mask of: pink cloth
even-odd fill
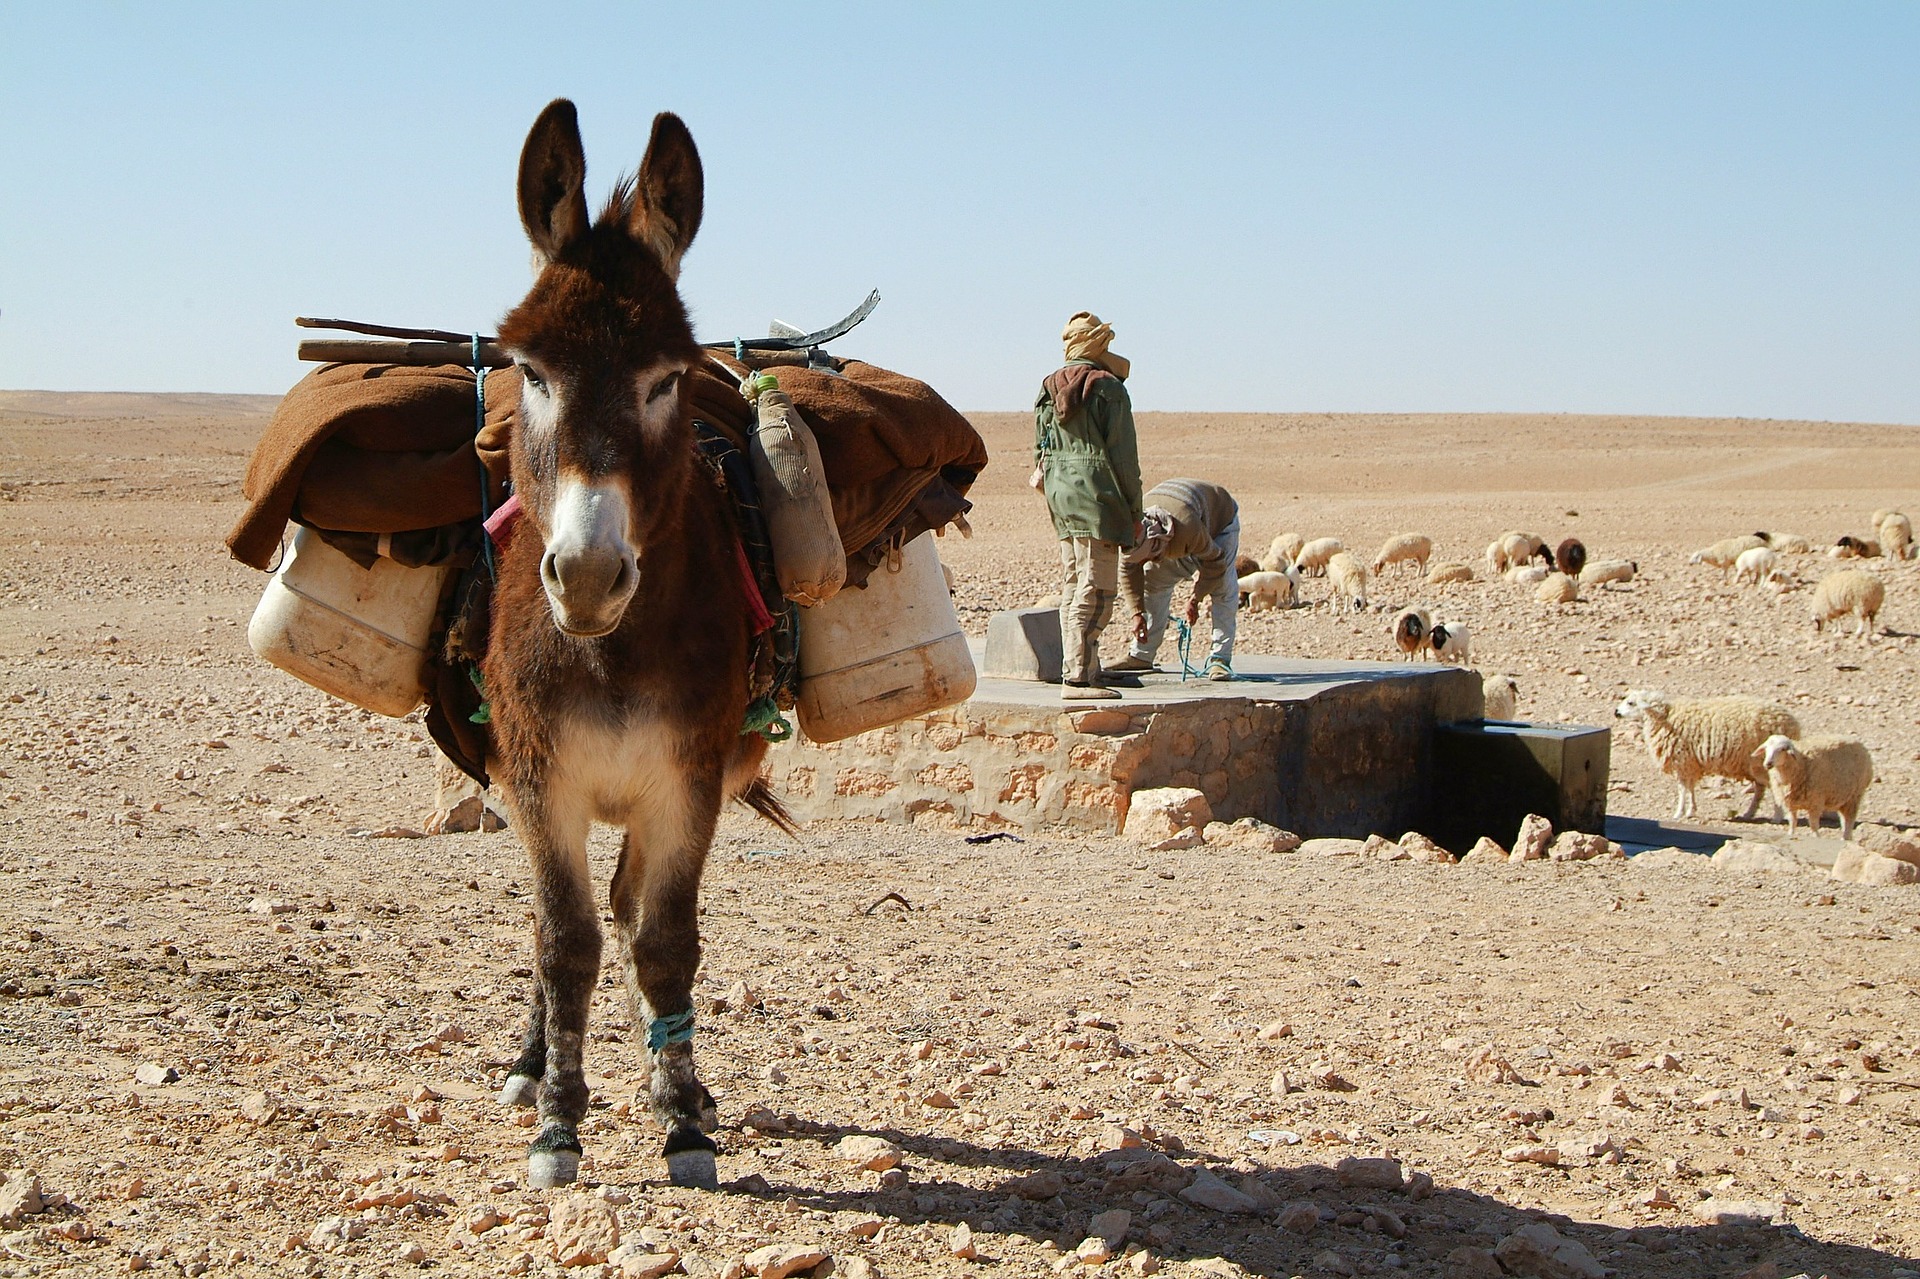
[[[518,493],[512,495],[483,522],[486,534],[498,549],[504,552],[510,543],[514,528],[524,511]]]

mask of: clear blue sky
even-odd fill
[[[1920,4],[1620,4],[898,5],[98,4],[0,0],[0,388],[282,391],[298,377],[296,313],[488,331],[526,285],[527,254],[512,202],[517,151],[536,112],[554,95],[579,103],[594,199],[638,160],[655,110],[682,113],[705,157],[708,216],[682,280],[703,338],[762,332],[772,316],[810,327],[834,319],[876,286],[886,301],[842,350],[925,377],[964,409],[1024,408],[1054,362],[1065,316],[1088,307],[1115,324],[1140,408],[1227,410],[1568,410],[1920,421]]]

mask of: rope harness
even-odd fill
[[[647,1046],[651,1053],[658,1054],[671,1044],[690,1042],[693,1037],[695,1028],[695,1013],[690,1008],[682,1012],[649,1019],[647,1035]]]

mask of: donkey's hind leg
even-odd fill
[[[500,1103],[511,1106],[531,1107],[537,1104],[541,1079],[545,1072],[547,1059],[545,1013],[545,1002],[540,981],[536,978],[531,984],[532,1006],[519,1055],[511,1069],[500,1093]]]
[[[717,777],[709,788],[688,780],[688,802],[676,821],[654,821],[647,830],[629,829],[613,884],[612,905],[637,1025],[646,1031],[650,1069],[650,1098],[655,1115],[667,1132],[664,1152],[673,1184],[709,1188],[717,1187],[716,1145],[707,1133],[717,1122],[713,1098],[697,1077],[691,1040],[695,1023],[690,994],[701,956],[697,914],[697,889],[720,803]]]

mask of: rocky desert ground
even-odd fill
[[[587,1165],[569,1193],[524,1188],[518,1116],[491,1101],[525,1012],[530,940],[525,859],[510,832],[413,838],[432,804],[433,757],[420,726],[346,708],[255,661],[243,633],[263,581],[220,547],[269,398],[0,393],[0,1209],[0,1273],[761,1275],[1210,1275],[1906,1276],[1920,1273],[1916,888],[1838,884],[1815,872],[1728,872],[1686,852],[1591,864],[1452,865],[1202,848],[1162,853],[1072,831],[970,845],[960,829],[816,823],[797,844],[741,814],[727,818],[707,875],[699,1060],[722,1109],[721,1192],[670,1189],[638,1090],[645,1059],[611,966],[594,1010]],[[1481,668],[1515,674],[1525,718],[1603,723],[1626,688],[1770,694],[1812,728],[1862,737],[1879,771],[1863,812],[1882,838],[1914,823],[1920,724],[1913,695],[1920,567],[1872,561],[1888,588],[1879,638],[1813,633],[1805,602],[1829,559],[1789,556],[1786,591],[1739,590],[1687,553],[1747,530],[1865,536],[1871,510],[1920,506],[1913,427],[1653,418],[1142,414],[1146,472],[1220,478],[1239,493],[1249,549],[1287,528],[1370,550],[1392,532],[1429,533],[1440,557],[1473,563],[1502,528],[1582,538],[1595,556],[1637,560],[1638,580],[1559,607],[1500,582],[1432,589],[1388,574],[1376,604],[1423,603],[1472,625]],[[998,460],[980,483],[973,541],[944,541],[967,626],[1056,588],[1057,556],[1026,474],[1025,415],[978,415]],[[1244,618],[1242,652],[1389,659],[1385,616],[1310,608]],[[1614,740],[1614,813],[1664,818],[1673,793],[1625,728]],[[1730,822],[1734,788],[1707,784],[1702,814],[1731,834],[1777,839],[1780,825]]]

